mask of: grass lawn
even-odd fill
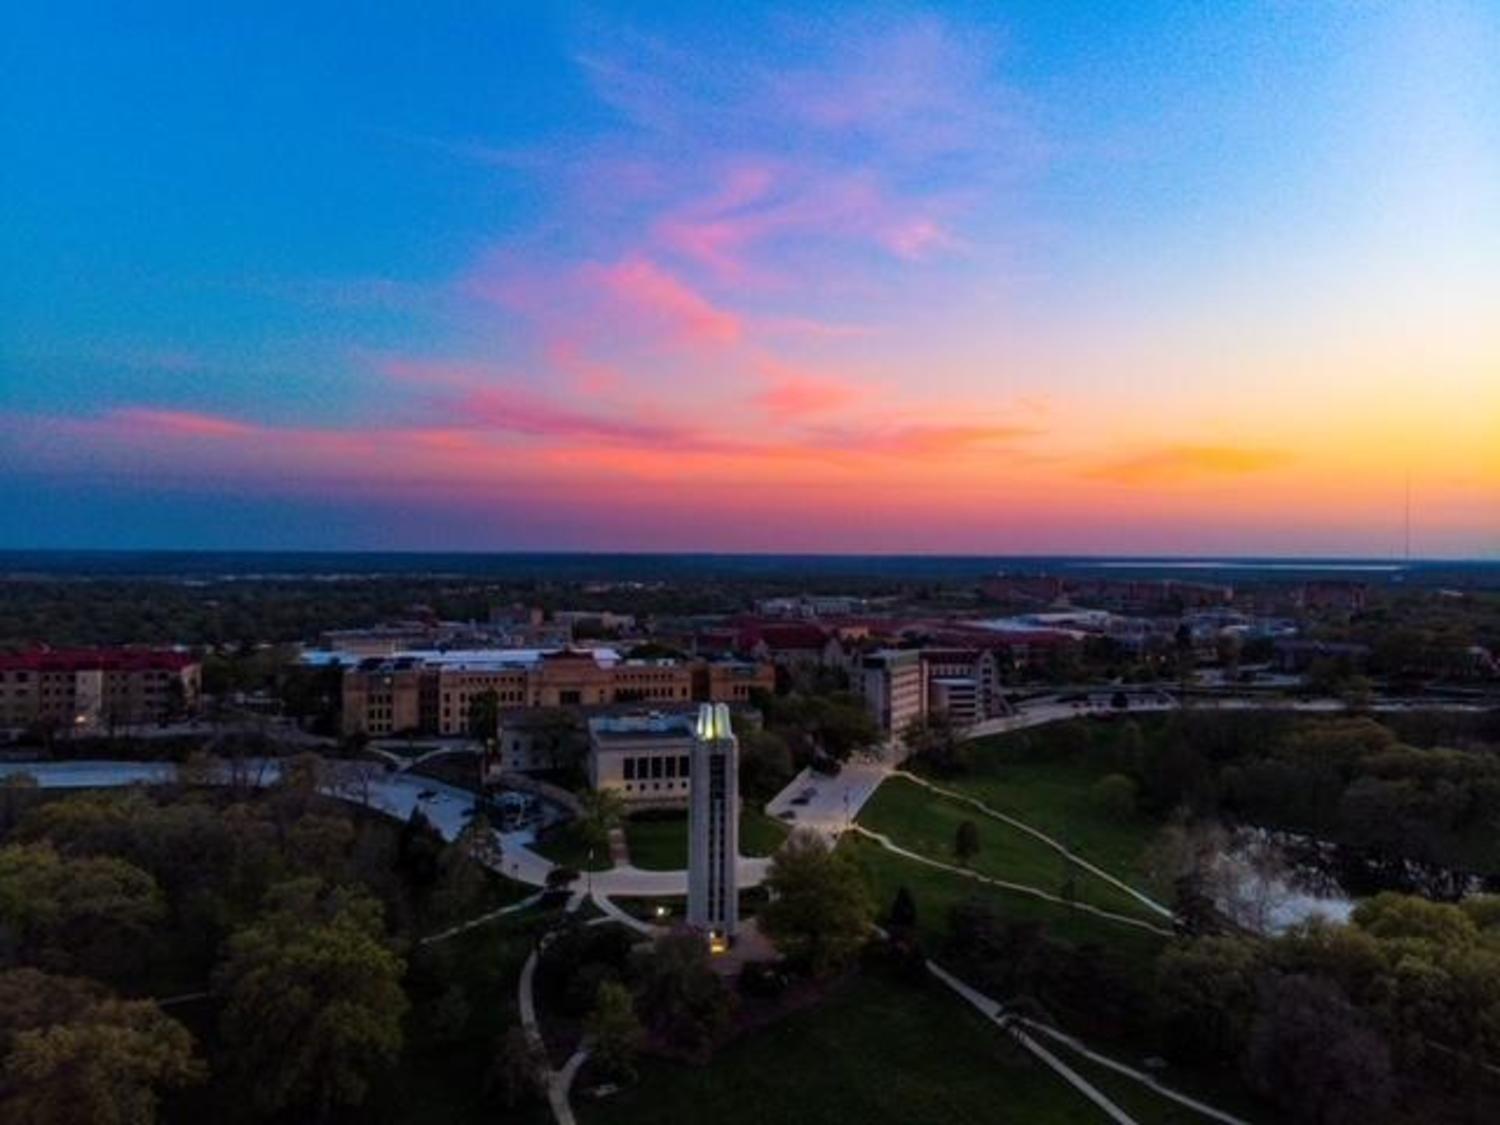
[[[1105,1093],[1141,1125],[1205,1125],[1216,1120],[1157,1093],[1149,1087],[1093,1061],[1052,1040],[1043,1038],[1042,1042],[1057,1053],[1062,1060]],[[1270,1125],[1277,1120],[1276,1111],[1257,1099],[1232,1072],[1209,1076],[1172,1066],[1159,1076],[1162,1082],[1215,1108],[1261,1125]],[[1117,1051],[1105,1052],[1139,1069],[1139,1062],[1123,1058]]]
[[[720,1052],[708,1066],[696,1067],[649,1059],[641,1064],[641,1080],[630,1089],[596,1102],[575,1093],[572,1104],[583,1125],[625,1125],[709,1119],[717,1125],[763,1125],[767,1122],[796,1122],[800,1125],[933,1125],[969,1121],[1027,1123],[1031,1125],[1089,1125],[1106,1120],[1095,1107],[1022,1051],[979,1015],[934,984],[918,987],[864,974],[847,982],[823,1003],[753,1033]]]
[[[581,871],[609,869],[612,865],[608,847],[597,847],[592,849],[592,858],[590,858],[590,846],[574,832],[572,824],[565,824],[551,831],[544,839],[540,839],[532,845],[532,850],[555,863]]]
[[[1160,924],[1160,917],[1116,887],[1066,860],[1060,853],[1031,836],[965,804],[930,791],[904,778],[893,778],[886,781],[860,813],[857,821],[868,829],[885,835],[897,844],[941,862],[957,863],[952,847],[959,827],[966,819],[977,825],[980,848],[969,864],[978,873],[1030,886],[1057,895],[1071,873],[1079,901]]]
[[[681,870],[687,867],[688,821],[686,812],[677,815],[665,816],[635,817],[626,821],[625,828],[632,865],[645,870]],[[743,808],[740,817],[740,853],[745,856],[766,856],[772,854],[785,840],[788,830],[781,822],[754,809]]]
[[[952,777],[933,777],[934,782],[978,799],[1057,838],[1074,851],[1123,880],[1145,890],[1141,861],[1144,851],[1161,825],[1142,815],[1120,822],[1098,811],[1090,797],[1090,789],[1100,778],[1117,771],[1109,751],[1120,730],[1115,723],[1075,720],[1089,725],[1094,745],[1085,752],[1066,755],[1047,753],[1049,728],[989,737],[973,743],[975,766],[970,772]],[[1143,718],[1139,721],[1149,748],[1156,725]]]
[[[1155,934],[1022,894],[988,886],[956,874],[939,871],[886,851],[873,841],[847,834],[838,846],[854,855],[864,870],[880,913],[887,911],[900,886],[906,886],[916,901],[918,933],[928,950],[938,951],[947,937],[949,909],[971,897],[992,903],[1007,920],[1043,922],[1055,936],[1076,944],[1103,943],[1126,955],[1139,958],[1142,973],[1150,973],[1153,959],[1166,940]]]

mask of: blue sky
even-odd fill
[[[10,16],[0,64],[0,538],[21,545],[516,547],[1381,553],[1396,546],[1392,496],[1412,471],[1428,554],[1495,554],[1500,515],[1500,332],[1500,67],[1500,10],[1486,4],[801,5],[379,5],[266,5],[33,5]]]

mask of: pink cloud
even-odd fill
[[[552,339],[545,347],[546,358],[552,367],[568,375],[579,389],[585,393],[596,394],[624,387],[629,381],[628,373],[614,365],[600,362],[590,357],[579,343],[570,339]]]
[[[738,284],[785,282],[787,271],[774,269],[760,259],[772,244],[836,241],[877,247],[903,260],[925,260],[960,245],[941,216],[952,204],[937,195],[904,196],[894,191],[877,172],[868,168],[844,169],[814,161],[766,162],[752,166],[736,164],[725,174],[725,184],[706,197],[670,208],[653,222],[650,235],[658,245],[706,269],[721,280]]]
[[[768,381],[768,385],[751,400],[775,421],[783,423],[812,415],[823,414],[850,407],[868,396],[865,388],[837,378],[805,372],[767,358],[762,358],[757,365],[761,373]]]
[[[382,374],[402,384],[425,392],[426,409],[441,429],[473,428],[524,436],[650,444],[691,440],[695,432],[688,427],[651,417],[636,403],[632,414],[618,415],[575,409],[558,403],[544,395],[505,382],[507,373],[481,364],[425,361],[403,358],[386,358],[377,365]]]
[[[614,298],[655,320],[680,341],[703,345],[735,344],[741,337],[743,325],[739,315],[716,306],[677,277],[648,258],[636,255],[609,266],[586,266],[585,275]]]
[[[127,407],[113,411],[109,417],[129,429],[149,430],[194,437],[239,437],[257,433],[260,427],[223,417],[193,412],[139,407]]]
[[[513,388],[475,389],[453,403],[454,411],[468,423],[487,429],[533,437],[601,441],[615,443],[653,445],[691,440],[694,432],[672,423],[635,417],[615,417],[576,410]]]

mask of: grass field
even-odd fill
[[[572,825],[565,825],[552,831],[545,839],[537,841],[532,847],[534,851],[557,864],[581,871],[608,869],[612,866],[608,848],[604,847],[591,849],[572,829]]]
[[[972,898],[992,903],[1007,920],[1043,922],[1055,936],[1076,944],[1093,943],[1106,944],[1127,955],[1139,958],[1143,972],[1150,972],[1150,963],[1166,940],[1149,932],[1028,896],[982,884],[958,874],[942,872],[884,850],[874,841],[847,834],[838,846],[856,857],[865,873],[880,913],[888,909],[901,885],[907,887],[917,904],[917,930],[927,948],[937,951],[947,936],[949,911],[954,905]]]
[[[1077,900],[1130,916],[1160,923],[1160,917],[1120,889],[1072,863],[1054,849],[1034,837],[959,801],[932,792],[903,777],[888,779],[859,814],[859,824],[889,837],[894,843],[944,863],[958,863],[952,848],[959,827],[965,820],[975,823],[981,848],[968,864],[976,872],[1060,895],[1064,883],[1071,875]]]
[[[978,799],[998,811],[1012,815],[1060,840],[1069,848],[1120,879],[1146,890],[1141,857],[1161,825],[1142,815],[1119,821],[1101,812],[1091,800],[1090,789],[1102,777],[1118,771],[1110,751],[1119,731],[1117,724],[1076,720],[1087,724],[1094,743],[1089,750],[1067,754],[1050,752],[1049,743],[1056,737],[1052,727],[976,740],[973,770],[953,777],[932,778],[939,784]],[[1139,722],[1149,746],[1154,725],[1145,718]]]
[[[1050,1040],[1042,1041],[1067,1064],[1100,1089],[1142,1125],[1205,1125],[1216,1120],[1189,1108],[1156,1092],[1149,1087]],[[1232,1070],[1213,1074],[1170,1066],[1158,1077],[1167,1085],[1208,1105],[1258,1125],[1270,1125],[1279,1120],[1275,1110],[1256,1098]],[[1127,1058],[1117,1049],[1106,1052],[1116,1059],[1138,1068],[1141,1060]]]
[[[987,1021],[935,985],[906,985],[867,975],[853,978],[817,1007],[793,1015],[724,1049],[707,1068],[645,1060],[638,1085],[597,1103],[574,1093],[574,1109],[583,1125],[627,1125],[709,1119],[717,1125],[765,1125],[769,1122],[796,1122],[800,1125],[936,1125],[974,1121],[1040,1125],[1089,1125],[1106,1120],[1098,1109],[1021,1051]]]
[[[687,814],[646,818],[637,817],[626,821],[625,829],[632,865],[649,870],[681,870],[687,867],[688,827]],[[740,816],[740,854],[747,856],[764,856],[772,854],[784,842],[788,830],[782,823],[754,809],[744,808]]]

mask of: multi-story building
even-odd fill
[[[693,716],[689,714],[602,716],[589,720],[588,776],[592,788],[614,790],[629,807],[684,807],[688,804],[691,775],[690,757],[696,742]]]
[[[362,733],[378,737],[423,729],[431,717],[431,690],[426,671],[418,661],[396,657],[389,660],[369,660],[362,663],[356,671],[346,672],[343,678],[343,710],[346,733]],[[351,726],[347,720],[350,715],[358,716],[358,726]]]
[[[102,727],[160,722],[196,709],[201,688],[201,665],[196,656],[173,650],[90,649],[86,650],[40,650],[0,656],[0,727],[23,727],[37,722],[74,731],[92,731]]]
[[[992,648],[932,648],[921,650],[921,657],[925,684],[927,713],[943,711],[956,726],[966,727],[1004,712],[1006,708],[1000,678],[1000,660]]]
[[[774,669],[751,662],[660,659],[623,659],[611,648],[546,651],[532,650],[486,650],[408,653],[391,659],[364,662],[344,672],[343,732],[388,735],[409,731],[458,737],[467,733],[475,700],[492,693],[500,711],[522,708],[589,708],[621,704],[684,705],[696,700],[746,703],[754,689],[774,687]]]
[[[775,692],[775,668],[768,662],[731,659],[693,661],[693,699],[701,701],[724,702],[734,704],[747,704],[756,692]]]
[[[890,740],[895,741],[913,720],[923,717],[927,711],[926,683],[920,651],[913,649],[885,649],[863,654],[851,672],[851,688],[864,699],[882,733]]]

